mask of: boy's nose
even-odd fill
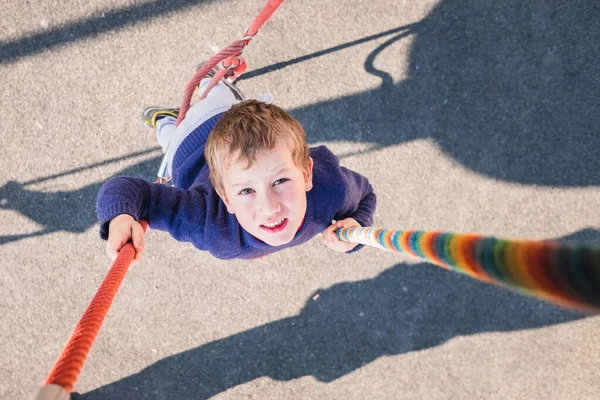
[[[259,209],[264,217],[268,217],[276,215],[280,210],[280,205],[275,195],[271,193],[265,193],[261,198],[259,205]]]

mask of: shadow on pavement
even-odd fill
[[[82,233],[97,223],[95,207],[98,191],[104,182],[95,182],[76,190],[52,192],[44,192],[27,189],[28,183],[35,183],[46,179],[43,178],[35,181],[22,183],[14,181],[9,181],[0,188],[0,210],[15,210],[43,227],[37,232],[22,234],[0,235],[0,245],[28,238],[37,237],[59,231]],[[120,171],[118,175],[136,176],[150,178],[154,175],[162,157],[154,157]],[[120,157],[124,159],[129,157]]]
[[[404,30],[374,50],[365,62],[365,70],[381,78],[381,88],[292,110],[305,127],[312,141],[342,140],[375,143],[379,148],[430,137],[451,157],[472,170],[495,179],[519,183],[563,187],[600,185],[600,10],[596,0],[582,0],[575,2],[527,2],[523,0],[444,0],[424,20],[409,28],[416,36],[410,54],[410,64],[407,79],[395,83],[389,73],[375,68],[376,57],[384,51],[395,51],[391,45],[409,34]],[[323,382],[331,382],[379,358],[435,347],[454,337],[491,332],[505,332],[537,328],[574,321],[584,316],[426,264],[411,265],[397,264],[373,279],[338,284],[315,293],[321,296],[314,301],[312,294],[298,316],[278,320],[158,361],[138,373],[83,395],[74,394],[72,399],[173,399],[206,398],[263,376],[282,381],[310,375]],[[62,230],[81,233],[95,224],[94,203],[101,181],[71,192],[44,193],[31,191],[14,181],[0,188],[1,207],[15,210],[44,226],[39,235]],[[72,40],[76,40],[138,19],[159,14],[153,8],[132,8],[109,26],[97,20],[59,29],[42,36],[2,44],[0,63]],[[152,177],[160,159],[154,157],[119,174]],[[598,230],[589,229],[564,240],[599,240]],[[18,234],[0,238],[0,244],[19,239]],[[180,0],[171,3],[182,7],[195,2]],[[75,39],[63,39],[73,29]],[[159,7],[156,1],[140,7]]]
[[[404,31],[377,48],[366,60],[365,69],[383,79],[379,89],[292,110],[293,114],[303,123],[312,141],[341,140],[376,143],[380,148],[420,138],[433,138],[448,155],[474,171],[503,181],[562,187],[600,185],[600,103],[598,95],[600,87],[600,13],[595,1],[533,3],[515,0],[493,1],[446,1],[441,2],[426,19],[413,27],[416,36],[410,55],[408,79],[395,83],[387,72],[374,67],[376,56],[407,35]],[[310,375],[323,382],[331,382],[381,357],[436,347],[454,337],[490,332],[505,332],[537,328],[574,321],[584,316],[426,264],[410,265],[398,264],[371,280],[341,283],[320,291],[316,302],[311,295],[299,315],[275,321],[158,361],[138,373],[85,394],[74,395],[73,399],[173,399],[206,398],[261,377],[284,381]],[[562,240],[599,241],[599,231],[587,228]]]
[[[293,317],[279,320],[167,357],[128,377],[84,394],[74,394],[73,400],[119,399],[130,400],[143,398],[180,400],[187,399],[206,399],[229,389],[261,377],[284,381],[310,375],[323,382],[331,382],[383,356],[404,354],[437,346],[455,337],[490,332],[505,332],[537,328],[576,320],[585,317],[494,286],[481,283],[465,276],[426,263],[415,265],[397,264],[374,278],[361,281],[340,283],[311,295],[300,313]],[[318,300],[313,300],[314,294],[319,294]]]
[[[447,0],[440,3],[425,19],[403,31],[375,49],[365,62],[365,70],[381,78],[380,88],[296,109],[292,113],[304,125],[311,140],[368,142],[384,147],[423,138],[432,138],[447,155],[473,171],[503,181],[560,187],[600,185],[600,22],[600,8],[595,0],[583,0],[575,2],[529,2],[522,0],[485,0],[455,1]],[[404,56],[390,45],[411,33],[416,34],[410,52],[407,79],[394,83],[390,73],[375,68],[374,61],[381,52],[397,52],[398,59]]]
[[[600,230],[596,229],[588,228],[576,232],[564,237],[560,238],[559,241],[569,244],[578,245],[593,246],[600,247]]]
[[[600,62],[600,8],[595,0],[534,4],[525,0],[479,1],[474,0],[460,2],[447,0],[440,3],[423,21],[387,31],[246,74],[253,76],[389,35],[395,35],[376,48],[365,60],[365,70],[381,78],[382,84],[378,89],[291,110],[304,126],[311,142],[342,140],[372,143],[371,147],[361,153],[422,138],[432,138],[446,154],[472,170],[495,179],[526,184],[566,187],[600,185]],[[71,192],[44,193],[28,190],[21,183],[9,182],[0,188],[0,208],[16,210],[44,227],[39,232],[0,236],[0,244],[58,231],[83,232],[95,224],[95,199],[102,181]],[[411,34],[416,34],[410,54],[410,65],[407,79],[394,83],[390,74],[375,67],[376,57],[384,51],[395,51],[391,45]],[[124,13],[120,18],[134,21],[157,14],[163,5],[153,2]],[[160,159],[153,158],[120,173],[152,179]],[[195,2],[189,0],[180,0],[168,3],[180,8]]]
[[[212,2],[214,0],[172,0],[166,1],[156,0],[122,8],[105,11],[91,17],[68,23],[43,31],[8,41],[0,42],[0,64],[13,62],[23,57],[43,52],[59,46],[75,42],[121,28],[154,18],[161,17],[200,4]]]

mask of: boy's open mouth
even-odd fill
[[[286,227],[288,223],[288,219],[284,217],[284,219],[279,220],[272,223],[264,224],[260,225],[260,228],[264,231],[270,233],[276,233],[282,231]]]

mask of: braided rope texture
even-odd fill
[[[120,251],[117,257],[76,327],[45,381],[44,385],[56,384],[62,387],[69,393],[73,391],[73,386],[79,375],[82,367],[104,319],[135,255],[135,250],[132,244],[128,242]],[[147,221],[140,221],[145,232],[147,228]]]
[[[284,0],[268,0],[267,4],[263,8],[259,15],[255,19],[251,25],[246,31],[245,36],[252,36],[256,35],[258,31],[262,26],[271,16],[281,4]]]
[[[222,62],[227,65],[234,65],[234,80],[246,70],[247,66],[244,59],[240,59],[236,65],[236,61],[242,53],[244,48],[257,33],[262,26],[271,16],[281,4],[284,0],[269,0],[246,31],[243,39],[234,41],[228,46],[212,57],[198,69],[184,90],[184,95],[180,107],[179,115],[176,122],[176,127],[183,121],[190,107],[191,100],[196,89],[201,80],[218,64]],[[228,71],[219,69],[201,96],[199,100],[203,100],[210,91],[222,78]]]
[[[600,247],[591,247],[567,245],[552,241],[513,241],[471,234],[461,234],[430,231],[402,230],[389,230],[374,228],[338,229],[337,235],[340,240],[363,244],[398,253],[408,254],[425,260],[447,269],[465,274],[481,281],[512,289],[524,294],[557,304],[564,307],[592,314],[600,312]]]
[[[183,98],[180,107],[179,115],[176,122],[176,126],[179,126],[185,117],[190,107],[192,97],[199,83],[217,64],[226,59],[235,57],[241,54],[242,51],[246,44],[245,40],[236,40],[227,47],[212,57],[198,69],[185,89]],[[226,72],[226,70],[219,69],[215,75],[211,80],[207,89],[203,93],[202,98],[206,97],[208,93],[220,80]]]

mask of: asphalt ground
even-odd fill
[[[523,0],[467,1],[358,1],[332,2],[287,0],[244,52],[250,68],[238,85],[248,98],[269,92],[305,126],[311,144],[326,144],[349,166],[369,178],[378,196],[376,227],[471,232],[513,239],[560,239],[592,244],[600,243],[600,7],[596,0],[529,2]],[[75,386],[76,399],[480,399],[596,399],[600,397],[600,319],[564,309],[453,273],[411,258],[368,248],[350,256],[329,251],[317,237],[307,244],[253,261],[219,261],[157,231],[148,231],[144,260],[129,271]],[[139,114],[148,105],[177,106],[197,64],[242,35],[265,1],[130,1],[120,0],[17,2],[3,0],[0,9],[0,125],[2,149],[0,163],[0,399],[30,399],[36,393],[110,265],[95,220],[95,198],[101,184],[112,176],[125,174],[153,179],[161,157],[152,132],[141,125]]]

